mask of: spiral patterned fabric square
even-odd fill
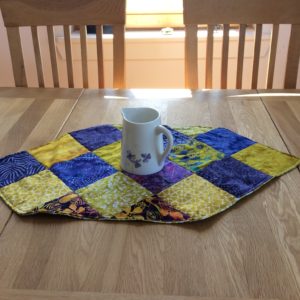
[[[67,216],[78,219],[103,220],[137,220],[164,223],[182,223],[206,219],[227,209],[241,199],[251,194],[267,183],[298,166],[300,162],[299,158],[258,143],[225,128],[214,128],[203,126],[177,127],[171,128],[167,126],[174,138],[174,145],[162,170],[158,173],[146,176],[139,176],[123,172],[120,168],[122,125],[100,125],[68,133],[46,145],[0,158],[0,197],[12,210],[21,215],[43,213]]]
[[[33,157],[28,153],[24,151],[22,152],[6,156],[0,160],[0,187],[2,187],[18,181],[24,178],[35,174],[45,169],[45,167],[41,164]]]

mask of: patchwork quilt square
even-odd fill
[[[140,185],[135,181],[124,174],[119,172],[107,177],[77,191],[81,198],[91,205],[95,209],[104,217],[112,217],[123,210],[123,208],[133,205],[139,201],[152,195],[151,192],[146,189]]]
[[[299,164],[299,159],[295,157],[281,152],[261,144],[257,143],[234,154],[232,157],[246,164],[271,176],[279,176],[285,173],[295,167]]]
[[[49,201],[60,197],[70,192],[71,190],[49,170],[44,170],[37,174],[24,178],[17,182],[11,184],[0,189],[0,196],[6,200],[9,206],[13,207],[15,211],[21,214],[26,214],[31,213],[37,208],[41,207],[45,203]]]
[[[186,136],[186,135],[179,132],[166,125],[164,125],[171,133],[173,137],[173,141],[174,145],[183,144],[188,143],[186,142],[190,141],[190,137]],[[167,144],[167,138],[164,136],[163,135],[164,145]]]
[[[176,164],[169,161],[167,161],[164,167],[160,172],[150,175],[143,176],[126,173],[126,175],[130,177],[154,194],[156,194],[186,177],[191,175],[192,173]]]
[[[213,129],[212,127],[202,126],[190,126],[188,127],[174,127],[174,131],[175,130],[189,137],[190,137],[194,138],[200,134],[202,134],[207,132]]]
[[[43,146],[35,148],[28,152],[33,156],[40,162],[44,165],[49,168],[54,164],[62,161],[69,160],[80,155],[88,152],[89,151],[68,134],[66,134],[56,140],[49,143]]]
[[[235,203],[237,199],[232,195],[214,185],[203,178],[202,178],[194,174],[186,178],[174,185],[166,189],[157,195],[163,200],[168,203],[173,207],[190,215],[192,219],[204,219],[226,209],[228,207]]]
[[[113,143],[95,150],[95,151],[92,152],[95,154],[118,170],[121,170],[120,161],[121,163],[121,141],[118,141]]]
[[[40,172],[46,168],[40,163],[26,151],[23,151],[18,153],[10,155],[0,159],[0,188],[10,184],[18,181],[24,178],[35,174]]]
[[[231,155],[255,143],[255,142],[249,139],[231,131],[227,129],[223,128],[217,128],[207,132],[203,134],[199,134],[195,139],[202,142],[227,155]]]
[[[101,215],[76,194],[71,192],[61,197],[46,203],[38,210],[41,213],[53,214],[70,216],[76,218],[83,219],[100,219]]]
[[[61,162],[54,165],[50,170],[58,177],[68,186],[75,191],[90,184],[95,182],[100,179],[111,175],[118,171],[108,164],[93,153],[87,153],[68,161]]]
[[[108,145],[121,139],[121,131],[115,127],[110,125],[100,125],[102,126],[97,126],[76,131],[70,133],[77,141],[91,151],[93,151],[100,147]]]
[[[213,162],[202,170],[196,173],[200,176],[204,178],[216,186],[238,198],[241,198],[254,191],[260,186],[269,181],[272,177],[250,167],[231,157],[228,157],[221,160]]]
[[[176,209],[166,202],[161,199],[157,195],[150,197],[138,202],[130,207],[123,208],[122,212],[119,213],[114,216],[115,219],[120,220],[132,219],[135,220],[150,220],[154,222],[183,222],[188,220],[191,218],[188,214]]]
[[[180,144],[173,147],[169,156],[169,159],[175,163],[193,172],[197,172],[207,165],[213,161],[221,159],[224,157],[224,154],[203,143],[194,140],[190,140],[185,144]]]

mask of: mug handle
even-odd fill
[[[170,131],[165,127],[161,125],[158,125],[156,128],[156,130],[158,134],[162,134],[166,136],[168,141],[167,147],[166,148],[162,154],[160,155],[159,164],[163,163],[166,158],[171,150],[173,146],[173,137]]]

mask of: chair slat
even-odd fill
[[[208,24],[207,39],[206,58],[206,71],[205,88],[212,88],[212,80],[213,62],[213,33],[215,25]]]
[[[82,69],[83,86],[84,88],[88,88],[88,69],[87,56],[87,52],[86,35],[87,37],[86,30],[86,26],[81,25],[80,28],[80,35],[81,51]]]
[[[123,24],[113,25],[113,36],[114,34],[113,43],[113,57],[114,55],[113,64],[113,87],[116,88],[124,88],[125,86],[125,38],[124,40],[125,35],[124,34],[125,28]]]
[[[228,64],[228,60],[229,42],[229,31],[230,25],[228,24],[224,24],[223,27],[223,33],[222,52],[221,71],[221,89],[226,89],[227,87],[227,82]]]
[[[237,67],[236,86],[237,89],[241,89],[242,85],[243,64],[244,56],[245,38],[246,28],[246,24],[242,24],[240,25],[239,34],[239,41],[238,50]]]
[[[259,65],[260,53],[261,46],[262,28],[262,24],[257,24],[255,30],[255,36],[254,55],[253,64],[252,79],[251,89],[255,89],[257,88],[258,76]]]
[[[70,29],[69,25],[65,25],[63,26],[64,30],[65,49],[66,56],[67,70],[68,80],[68,84],[69,88],[74,88],[73,72],[72,59],[71,42],[70,33]]]
[[[187,26],[186,24],[185,41],[185,87],[188,88],[193,89],[197,89],[198,87],[198,41],[197,37],[198,27],[196,24],[188,24]]]
[[[97,56],[98,74],[98,84],[99,88],[104,88],[104,69],[103,50],[102,37],[103,33],[103,29],[102,25],[97,25],[96,28],[96,38],[97,52]]]
[[[298,25],[292,25],[288,53],[288,54],[285,77],[284,86],[285,89],[294,89],[296,88],[299,63],[300,49],[300,25],[296,24]]]
[[[55,46],[54,34],[54,30],[53,26],[49,25],[48,24],[47,29],[48,41],[50,54],[51,66],[52,70],[53,86],[55,87],[59,87],[59,80],[58,73],[57,62]]]
[[[12,61],[13,73],[16,87],[27,87],[27,82],[25,70],[24,61],[22,51],[20,35],[18,27],[8,27],[7,29],[7,33],[9,45]]]
[[[201,24],[210,24],[275,24],[273,23],[282,24],[299,24],[300,0],[183,0],[184,14],[184,24]]]
[[[273,27],[272,31],[271,44],[269,56],[268,68],[267,73],[267,87],[268,89],[272,89],[273,85],[273,81],[275,65],[276,53],[278,40],[279,26],[278,24],[274,24]]]
[[[31,26],[31,31],[32,35],[35,58],[37,74],[39,87],[45,87],[43,73],[41,56],[39,42],[38,35],[37,26]]]

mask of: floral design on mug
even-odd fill
[[[128,160],[134,164],[135,168],[138,168],[142,166],[142,163],[147,163],[151,158],[151,154],[149,153],[142,153],[141,156],[142,157],[141,159],[137,159],[135,153],[134,155],[131,151],[127,151],[127,156],[126,156]]]
[[[149,161],[151,158],[151,154],[149,153],[142,153],[141,155],[144,163]]]

